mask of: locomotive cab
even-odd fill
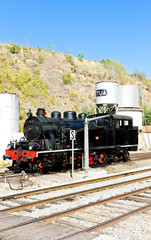
[[[89,141],[90,157],[92,163],[93,161],[93,164],[103,163],[112,161],[123,160],[128,160],[129,156],[128,150],[129,151],[135,151],[137,150],[138,140],[138,127],[133,127],[133,122],[131,117],[127,116],[117,115],[113,114],[113,115],[104,116],[104,118],[98,119],[92,122],[93,126],[92,127],[92,123],[89,127]]]
[[[118,145],[123,146],[121,145],[125,146],[130,147],[130,145],[137,145],[138,143],[138,127],[133,127],[133,122],[132,117],[119,115],[113,115],[114,126],[115,130],[115,145],[118,146]],[[137,148],[132,146],[131,150]]]

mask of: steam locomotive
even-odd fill
[[[57,111],[51,112],[51,117],[47,117],[46,114],[45,109],[38,107],[36,115],[34,117],[30,109],[27,115],[27,118],[24,124],[24,137],[17,141],[11,141],[8,145],[3,158],[12,160],[12,168],[22,169],[26,170],[35,171],[41,170],[43,172],[54,169],[60,169],[64,167],[70,166],[72,158],[72,142],[70,139],[70,131],[75,129],[76,137],[74,143],[74,161],[75,167],[81,167],[82,161],[84,154],[84,129],[85,117],[88,119],[93,116],[88,116],[84,113],[80,113],[77,118],[76,112],[72,111],[67,111],[63,113],[63,118],[61,118],[61,113]],[[90,121],[88,126],[89,136],[89,162],[90,166],[96,166],[99,164],[107,163],[112,161],[123,160],[125,161],[129,159],[129,151],[136,151],[138,143],[138,128],[133,126],[132,118],[128,116],[124,116],[112,114],[98,114],[94,116],[95,120]]]

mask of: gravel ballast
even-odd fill
[[[78,181],[85,180],[117,174],[123,172],[134,171],[151,167],[151,160],[144,160],[135,162],[131,161],[123,163],[112,164],[103,168],[94,168],[87,171],[75,171],[74,178],[71,178],[69,171],[65,173],[57,173],[48,175],[30,176],[24,182],[24,187],[22,191],[26,191],[34,189],[74,182]],[[106,228],[102,230],[99,230],[100,237],[94,239],[97,240],[151,240],[151,229],[150,225],[151,221],[151,210],[144,213],[140,213],[129,218],[111,227]],[[79,197],[75,197],[73,202],[65,202],[60,200],[57,204],[53,203],[54,204],[47,203],[44,209],[40,209],[33,207],[28,211],[24,211],[24,210],[17,212],[12,213],[16,215],[21,215],[33,217],[38,217],[56,212],[57,211],[62,211],[69,208],[74,207],[98,200],[100,200],[116,195],[135,190],[138,188],[143,188],[151,185],[151,179],[138,183],[134,183],[130,185],[124,185],[124,186],[113,189],[104,190],[93,194],[84,195]],[[73,188],[50,192],[41,194],[43,195],[32,196],[28,197],[28,201],[39,200],[45,198],[55,197],[53,196],[71,193],[73,190]],[[9,187],[7,183],[0,183],[0,196],[14,193],[19,191],[12,191]],[[105,185],[112,184],[118,180],[114,179],[112,180],[104,181],[100,183],[93,184],[93,187],[103,186]],[[128,181],[129,179],[136,178],[144,176],[150,176],[150,173],[146,173],[144,174],[138,174],[133,176],[123,177],[123,181]],[[75,188],[74,191],[78,190],[79,191],[90,188],[91,184],[86,185],[88,186],[80,186]],[[16,203],[10,200],[7,202],[13,207]],[[141,207],[141,203],[134,202],[136,207]],[[0,172],[4,171],[4,167],[0,167]],[[0,210],[4,208],[1,204]],[[26,198],[21,199],[25,200]]]

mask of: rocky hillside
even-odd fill
[[[95,83],[103,81],[116,81],[120,84],[134,84],[140,86],[140,92],[143,97],[143,102],[151,108],[151,80],[145,78],[142,73],[128,74],[123,66],[117,62],[109,59],[98,62],[83,59],[83,55],[81,54],[76,58],[67,50],[64,55],[49,49],[34,48],[28,47],[21,47],[17,45],[7,44],[0,43],[0,92],[17,93],[20,97],[20,128],[26,116],[26,114],[29,109],[35,114],[37,108],[41,107],[46,109],[48,116],[54,109],[63,112],[69,110],[74,110],[78,112],[85,111],[94,112],[95,100]],[[140,97],[140,105],[142,105],[142,100]]]

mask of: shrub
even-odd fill
[[[79,54],[78,56],[78,60],[82,62],[83,60],[83,56],[84,58],[83,54]]]
[[[151,109],[146,106],[144,108],[144,114],[143,125],[151,125]]]
[[[54,95],[49,97],[50,101],[51,104],[55,104],[55,100],[54,99],[55,95],[53,94]]]
[[[77,97],[77,94],[73,92],[75,91],[72,90],[71,95],[73,99]]]
[[[63,85],[70,84],[72,82],[72,78],[71,73],[66,74],[64,73],[63,72],[62,79],[62,83]]]
[[[2,69],[0,72],[1,82],[2,86],[4,86],[6,90],[10,90],[9,91],[14,88],[20,90],[24,96],[25,97],[29,97],[31,98],[40,96],[40,98],[47,97],[48,95],[48,91],[49,89],[47,83],[41,78],[40,77],[40,73],[39,69],[37,69],[33,72],[27,70],[23,70],[18,73],[9,68],[6,64]]]
[[[103,64],[108,71],[109,75],[113,78],[117,78],[122,79],[126,77],[128,75],[126,69],[123,67],[125,66],[123,66],[115,60],[105,59],[103,59],[99,62],[102,64]]]
[[[39,64],[42,64],[44,61],[44,56],[40,55],[39,56],[38,60]]]
[[[82,112],[86,113],[87,115],[91,115],[95,114],[95,107],[93,106],[87,107],[89,106],[84,105],[86,106],[82,107]]]
[[[73,108],[72,109],[76,111],[80,110],[79,109],[79,107],[78,103],[74,103],[76,104],[73,104]]]
[[[36,77],[40,76],[40,72],[39,68],[36,68],[33,73],[35,77]]]
[[[74,65],[74,60],[72,54],[69,49],[66,51],[65,52],[65,57],[67,62],[70,62],[71,65]]]
[[[146,76],[144,72],[140,72],[136,71],[132,74],[130,75],[136,77],[140,80],[141,80],[145,78],[146,78]]]
[[[19,132],[23,132],[24,120],[23,119],[19,121]]]
[[[10,52],[13,54],[17,54],[21,51],[21,47],[17,45],[13,45],[10,49]]]

